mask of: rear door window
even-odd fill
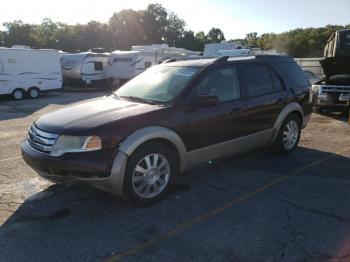
[[[246,91],[247,96],[250,97],[259,96],[267,94],[274,92],[274,87],[271,76],[270,70],[266,65],[260,64],[256,64],[254,65],[243,65],[241,66],[241,70],[243,77],[245,85]]]
[[[4,73],[4,65],[3,61],[0,61],[0,73]]]

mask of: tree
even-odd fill
[[[193,31],[189,30],[190,31],[185,31],[182,38],[181,39],[178,43],[177,46],[180,47],[190,50],[197,51],[203,51],[205,42],[203,36],[203,40],[199,37],[198,39],[197,36],[198,33],[195,35]],[[204,37],[205,36],[203,32],[202,31]]]
[[[146,34],[142,19],[144,11],[135,11],[131,9],[127,9],[113,14],[109,21],[109,25],[111,30],[112,38],[114,45],[113,46],[119,49],[129,50],[131,46],[135,44],[143,44],[147,38],[145,36]]]
[[[209,43],[219,43],[225,40],[225,38],[224,34],[221,29],[217,28],[211,28],[206,37],[206,42]]]
[[[257,32],[251,32],[253,33],[249,33],[247,34],[245,39],[246,39],[247,46],[248,45],[257,45],[258,36]]]
[[[154,43],[160,43],[164,41],[165,41],[165,37],[166,33],[165,33],[168,22],[167,20],[168,14],[167,10],[161,5],[159,4],[150,4],[147,8],[144,14],[144,27],[146,28],[147,36],[147,41],[149,44]]]
[[[175,13],[171,12],[172,13],[168,14],[165,30],[165,33],[164,38],[165,42],[171,46],[176,46],[184,35],[185,29],[184,31],[185,24],[184,20],[180,19]]]
[[[33,38],[33,34],[37,26],[25,23],[24,23],[20,20],[14,20],[16,21],[4,23],[3,25],[5,28],[5,33],[3,37],[6,46],[11,47],[9,46],[16,45],[24,45],[37,46],[37,41],[36,43],[34,36]]]

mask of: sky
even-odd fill
[[[350,24],[350,0],[235,0],[217,0],[213,1],[205,0],[116,0],[100,0],[96,1],[82,0],[19,0],[15,1],[2,1],[1,5],[0,26],[5,22],[16,20],[21,20],[28,23],[40,23],[43,18],[49,18],[55,22],[62,22],[70,24],[83,23],[93,20],[103,22],[107,22],[114,12],[129,8],[137,10],[146,8],[148,4],[157,2],[175,13],[187,23],[186,28],[195,32],[202,31],[207,32],[213,27],[217,27],[223,30],[226,39],[244,38],[247,33],[256,32],[260,34],[268,32],[278,33],[297,28],[314,27],[320,27],[330,24],[337,24],[341,25]]]

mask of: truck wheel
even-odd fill
[[[292,152],[296,147],[300,139],[301,131],[301,125],[300,120],[298,116],[294,114],[291,114],[285,119],[280,128],[279,132],[275,141],[271,148],[273,153],[282,154],[286,154]]]
[[[149,142],[138,148],[131,156],[128,162],[125,178],[124,190],[126,198],[136,205],[147,205],[152,204],[162,199],[166,195],[167,191],[171,185],[174,177],[177,175],[179,169],[177,160],[172,151],[164,144],[156,142]]]
[[[39,97],[40,93],[40,90],[38,88],[34,87],[33,87],[29,89],[28,93],[30,98],[34,99]]]
[[[17,88],[19,89],[15,89],[12,93],[13,98],[16,100],[20,100],[24,97],[24,93],[23,89]]]

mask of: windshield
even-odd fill
[[[187,67],[165,66],[159,65],[146,70],[146,71],[129,81],[114,93],[121,98],[137,98],[150,101],[164,103],[170,102],[177,97],[186,85],[193,77],[197,73],[198,69],[197,67]]]

